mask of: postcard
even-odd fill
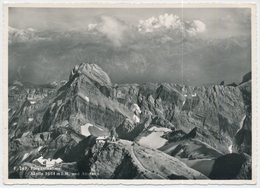
[[[256,48],[256,5],[252,3],[107,3],[10,3],[4,5],[4,127],[4,184],[256,184]]]

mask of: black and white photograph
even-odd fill
[[[255,76],[253,50],[255,8],[254,4],[206,6],[193,5],[179,6],[172,5],[158,6],[132,5],[126,6],[106,5],[92,6],[45,6],[37,5],[31,6],[20,6],[10,5],[5,7],[7,13],[6,44],[8,52],[6,58],[8,94],[6,112],[6,182],[17,182],[24,179],[39,180],[47,184],[53,180],[59,182],[69,179],[73,182],[99,182],[107,180],[121,181],[126,180],[131,183],[141,180],[172,183],[189,180],[208,183],[220,181],[225,183],[244,180],[248,183],[255,181],[255,130],[256,126],[254,122],[256,109],[253,101],[255,94]]]

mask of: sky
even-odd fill
[[[160,15],[164,15],[166,14],[176,16],[182,21],[187,21],[198,20],[205,24],[205,30],[201,36],[208,38],[218,38],[242,35],[246,36],[250,36],[250,9],[246,8],[187,8],[183,9],[179,8],[173,8],[169,9],[165,8],[151,8],[147,9],[141,8],[112,8],[108,9],[96,8],[10,8],[9,13],[9,26],[19,29],[25,29],[32,28],[38,31],[56,31],[63,30],[61,31],[72,30],[88,30],[88,24],[96,24],[99,17],[105,16],[119,19],[125,22],[129,26],[134,27],[138,27],[140,20],[144,21],[153,18],[159,18]]]

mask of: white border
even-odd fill
[[[4,47],[3,80],[3,92],[4,96],[3,107],[3,115],[4,125],[3,123],[4,137],[4,182],[10,184],[78,184],[100,184],[104,185],[111,184],[113,185],[118,184],[158,184],[162,185],[169,184],[240,184],[256,184],[256,150],[257,152],[256,143],[256,101],[256,78],[256,7],[254,3],[184,3],[173,3],[165,2],[155,3],[157,2],[150,3],[138,2],[132,3],[126,2],[116,3],[114,2],[109,4],[104,2],[94,3],[68,3],[70,2],[62,3],[47,3],[17,3],[13,4],[11,3],[4,5],[4,43]],[[69,7],[77,8],[102,8],[100,7],[110,8],[164,8],[162,7],[173,8],[181,7],[188,8],[202,7],[212,8],[216,7],[220,8],[224,7],[251,8],[252,12],[252,82],[253,87],[252,90],[252,119],[253,123],[252,132],[253,143],[252,148],[252,180],[182,180],[73,180],[69,179],[55,180],[50,179],[46,180],[35,180],[31,179],[21,180],[13,180],[7,179],[8,161],[8,149],[7,145],[8,136],[7,131],[8,133],[7,125],[8,127],[8,99],[7,95],[8,91],[7,81],[8,75],[8,38],[6,37],[8,33],[8,7],[60,7],[71,8]]]

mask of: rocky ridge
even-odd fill
[[[87,137],[82,133],[81,127],[89,123],[95,126],[104,132],[109,132],[117,135],[119,139],[126,139],[137,143],[144,137],[152,134],[156,137],[157,133],[148,130],[152,127],[164,128],[168,130],[159,137],[164,139],[164,145],[160,150],[166,153],[169,160],[178,160],[174,165],[181,163],[179,160],[187,158],[194,159],[207,156],[215,159],[231,152],[251,154],[251,113],[250,109],[251,99],[251,82],[248,81],[236,87],[230,86],[217,85],[206,87],[200,86],[198,87],[164,83],[157,84],[149,83],[140,85],[136,84],[112,84],[106,73],[95,64],[81,64],[72,70],[68,81],[51,90],[53,94],[42,98],[37,95],[23,99],[20,105],[14,106],[15,112],[9,114],[9,156],[18,156],[15,159],[11,157],[9,164],[10,169],[18,165],[29,165],[38,155],[33,155],[33,150],[47,150],[46,156],[53,158],[61,157],[65,161],[76,157],[67,156],[66,152],[78,147],[84,154],[75,161],[69,162],[86,163],[93,160],[93,156],[87,157],[86,148],[77,146]],[[127,174],[121,174],[127,170],[121,169],[119,162],[114,162],[107,172],[101,172],[102,176],[84,178],[98,178],[105,177],[123,178]],[[135,169],[139,166],[130,163],[129,153],[124,153],[122,158],[133,170],[131,178],[146,178],[148,176]],[[190,157],[190,153],[195,152],[185,147],[190,144],[196,145],[201,149],[196,149],[197,155]],[[190,179],[191,177],[179,173],[175,174],[168,174],[168,178],[181,177]],[[128,146],[118,144],[107,144],[114,145],[112,151],[122,150]],[[105,162],[105,157],[96,159],[101,169]],[[140,108],[141,114],[131,108],[134,103]],[[89,150],[98,145],[87,142]],[[154,161],[158,160],[162,154],[156,149],[160,155],[154,155]],[[208,151],[214,151],[211,156]],[[12,174],[19,173],[15,170]],[[109,155],[106,151],[103,155]],[[78,171],[77,167],[73,168]],[[167,151],[162,148],[167,148]]]

